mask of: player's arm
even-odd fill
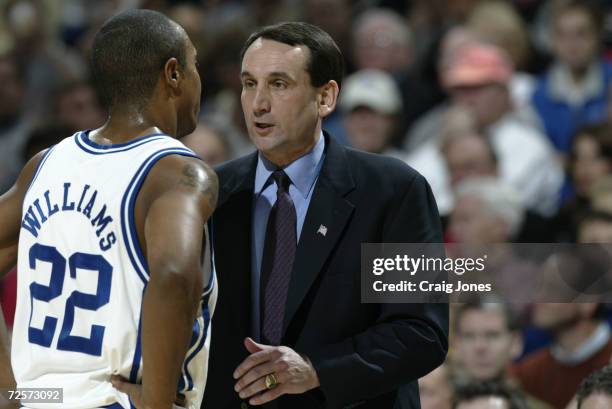
[[[14,185],[5,193],[0,196],[0,279],[15,265],[17,257],[17,243],[21,224],[23,199],[38,165],[45,152],[45,150],[36,155],[26,164]]]
[[[217,178],[214,172],[198,159],[175,156],[168,156],[155,166],[155,176],[163,172],[160,193],[150,206],[145,221],[145,237],[150,276],[143,302],[142,344],[143,348],[143,372],[142,399],[145,408],[171,408],[176,396],[177,385],[190,340],[196,315],[203,291],[203,276],[201,262],[204,226],[215,208],[218,188]]]
[[[7,192],[0,196],[0,279],[2,279],[11,268],[15,266],[17,258],[17,245],[21,223],[23,199],[32,179],[34,173],[44,153],[45,152],[41,152],[30,160],[23,169],[20,175],[14,185]],[[10,362],[10,343],[8,330],[6,326],[3,314],[0,308],[0,389],[14,389],[16,385]]]

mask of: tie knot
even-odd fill
[[[281,192],[287,192],[289,188],[291,181],[287,174],[282,170],[277,170],[272,173],[272,177],[276,183],[277,185],[277,189]]]

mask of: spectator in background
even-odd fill
[[[87,67],[85,61],[74,52],[66,48],[57,38],[56,33],[50,25],[50,12],[51,3],[40,0],[10,0],[5,2],[1,9],[6,23],[7,30],[14,42],[15,57],[23,64],[26,89],[27,109],[30,113],[45,116],[49,114],[50,100],[56,84],[84,77]]]
[[[526,72],[531,52],[529,37],[525,24],[516,10],[515,6],[508,1],[500,0],[490,0],[481,3],[472,11],[466,23],[466,27],[475,33],[478,37],[499,47],[507,53],[515,68],[514,73],[509,84],[509,89],[515,110],[523,120],[539,129],[544,128],[532,105],[531,100],[536,83],[534,76]]]
[[[451,409],[454,389],[450,366],[446,363],[440,366],[425,376],[419,379],[419,393],[421,401],[421,409]]]
[[[454,400],[453,409],[527,409],[529,408],[520,394],[520,393],[509,386],[498,382],[479,382],[461,386],[456,389]]]
[[[460,131],[455,135],[449,134],[442,144],[441,149],[449,175],[451,187],[455,188],[463,181],[471,178],[484,177],[498,177],[498,161],[494,151],[489,141],[486,137],[479,135],[468,129],[465,133]],[[551,233],[549,220],[528,209],[524,213],[524,220],[518,233],[513,239],[514,242],[535,243],[549,242],[554,238]]]
[[[449,176],[451,187],[455,187],[464,180],[475,177],[498,177],[497,164],[497,159],[494,150],[486,137],[468,131],[445,139],[441,147],[441,151],[444,157]]]
[[[612,126],[608,125],[601,125],[582,129],[577,135],[572,144],[571,159],[571,175],[575,193],[578,198],[587,198],[596,182],[612,172]]]
[[[38,153],[58,143],[64,139],[71,136],[74,132],[74,130],[55,124],[38,125],[29,135],[23,150],[23,163],[25,163]]]
[[[444,65],[443,80],[445,87],[450,93],[452,103],[468,111],[473,119],[476,131],[487,136],[499,161],[499,172],[501,180],[520,192],[522,205],[546,217],[555,213],[558,203],[558,197],[563,178],[562,171],[546,138],[534,127],[523,121],[514,109],[509,90],[509,84],[513,72],[511,63],[501,50],[493,45],[482,44],[468,44],[460,48],[452,55],[449,63]],[[408,162],[425,176],[431,184],[442,214],[448,214],[452,206],[452,199],[450,195],[448,177],[439,149],[440,139],[434,138],[409,155]]]
[[[472,30],[481,38],[485,38],[492,43],[498,46],[506,51],[518,70],[523,70],[527,66],[530,53],[530,48],[529,37],[526,26],[514,5],[510,2],[499,0],[490,0],[488,1],[479,3],[472,11],[467,18],[466,27]]]
[[[436,95],[431,93],[425,84],[415,76],[413,69],[414,38],[412,31],[408,25],[406,18],[389,9],[379,8],[371,8],[361,13],[355,21],[352,38],[354,61],[356,70],[371,69],[383,70],[391,75],[396,82],[402,99],[402,112],[398,117],[397,126],[399,131],[396,136],[403,136],[411,124],[421,115],[439,102]],[[401,138],[395,137],[392,142],[396,145],[401,145]]]
[[[591,191],[590,198],[591,208],[597,211],[603,211],[612,214],[612,175],[609,174],[595,182]]]
[[[450,217],[449,232],[451,240],[460,243],[474,244],[503,243],[512,242],[520,230],[524,217],[524,211],[517,193],[511,188],[495,178],[489,177],[467,179],[456,187],[456,204]]]
[[[353,17],[354,19],[353,1],[349,0],[305,0],[301,2],[304,21],[320,27],[330,35],[338,45],[343,52],[348,72],[353,71],[353,63],[349,51],[351,48],[351,33],[353,29]]]
[[[404,138],[403,143],[404,148],[408,151],[414,151],[424,144],[440,139],[443,119],[451,105],[449,101],[445,101],[431,109],[413,123]],[[447,31],[441,41],[439,53],[436,67],[437,71],[442,71],[452,64],[453,59],[457,51],[463,47],[470,44],[478,43],[479,39],[474,32],[462,26],[457,26]]]
[[[413,56],[412,49],[413,37],[405,19],[391,9],[373,8],[365,11],[355,20],[353,31],[353,58],[357,69],[376,69],[385,71],[393,75],[397,75],[407,72],[410,68]]]
[[[27,141],[27,137],[31,128],[31,118],[27,117],[25,111],[25,86],[24,69],[18,65],[16,58],[11,55],[0,56],[0,178],[0,194],[4,193],[14,182],[23,164],[22,157],[23,148]]]
[[[225,135],[223,133],[220,128],[199,123],[194,132],[182,138],[181,142],[191,149],[210,166],[216,166],[228,160],[233,157]]]
[[[248,36],[248,27],[231,27],[218,33],[215,39],[210,59],[207,63],[208,69],[204,70],[213,75],[203,76],[213,82],[209,87],[211,96],[204,105],[203,121],[223,130],[232,155],[231,159],[253,152],[255,148],[248,136],[240,102],[242,87],[240,76],[240,64],[239,57],[244,41]]]
[[[558,0],[552,14],[553,43],[555,62],[545,75],[539,80],[533,98],[533,103],[543,122],[548,136],[560,154],[564,156],[569,153],[572,145],[572,137],[581,126],[602,122],[606,119],[612,73],[612,66],[601,60],[602,12],[594,6],[594,2],[582,0]]]
[[[559,241],[572,242],[576,240],[576,231],[577,225],[584,212],[592,206],[590,197],[595,185],[612,172],[612,125],[596,125],[586,127],[577,132],[576,136],[572,139],[568,165],[569,171],[569,177],[573,184],[574,197],[565,204],[556,217],[554,221],[556,236]]]
[[[591,210],[583,215],[582,220],[578,227],[578,243],[597,243],[608,244],[612,243],[612,213],[604,211]]]
[[[475,301],[459,305],[456,311],[455,322],[454,357],[463,377],[462,381],[473,382],[502,381],[506,379],[508,370],[513,360],[520,356],[522,348],[522,341],[517,322],[507,304],[499,303]]]
[[[57,93],[55,97],[55,111],[54,119],[62,126],[66,128],[72,133],[76,132],[80,130],[95,129],[101,126],[105,121],[107,116],[105,111],[104,111],[93,87],[87,81],[76,81],[64,85]]]
[[[341,112],[347,140],[351,146],[364,151],[389,155],[405,161],[405,155],[397,149],[391,146],[392,138],[396,129],[398,115],[401,111],[402,105],[401,96],[394,81],[390,75],[380,70],[370,69],[356,72],[344,80],[339,102]]]
[[[612,353],[612,344],[609,325],[601,319],[605,312],[603,305],[591,303],[542,303],[534,305],[532,317],[534,325],[549,332],[553,338],[553,344],[549,347],[541,349],[527,356],[512,368],[512,373],[520,382],[525,391],[558,409],[564,409],[572,398],[581,381],[590,373],[605,366],[608,362]]]
[[[461,304],[456,310],[455,322],[454,357],[459,368],[459,381],[463,383],[496,382],[511,382],[508,372],[512,362],[520,356],[522,349],[522,338],[516,315],[508,304],[496,300],[492,302],[478,301]],[[531,396],[524,396],[531,409],[550,409],[550,406]]]
[[[581,384],[577,392],[577,409],[595,409],[608,408],[612,407],[612,366],[607,366],[589,375]]]

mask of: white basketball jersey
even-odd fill
[[[42,159],[24,199],[22,224],[18,254],[18,297],[12,342],[12,365],[19,388],[63,388],[63,404],[27,403],[28,408],[90,409],[109,406],[131,408],[128,396],[115,390],[110,383],[111,374],[118,374],[135,383],[140,383],[143,365],[140,332],[143,293],[149,278],[149,270],[138,240],[134,217],[134,208],[138,193],[150,169],[162,157],[173,154],[196,156],[177,140],[162,134],[151,135],[123,144],[103,146],[89,140],[86,132],[79,132],[50,149]],[[186,396],[188,409],[200,409],[207,372],[211,328],[210,323],[217,296],[216,280],[211,270],[210,243],[208,236],[203,268],[207,284],[201,299],[201,307],[193,327],[193,334],[177,390]],[[160,337],[169,336],[159,332]]]

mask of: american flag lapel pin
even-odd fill
[[[320,234],[325,237],[327,233],[327,227],[323,225],[320,225],[317,231],[317,234]]]

